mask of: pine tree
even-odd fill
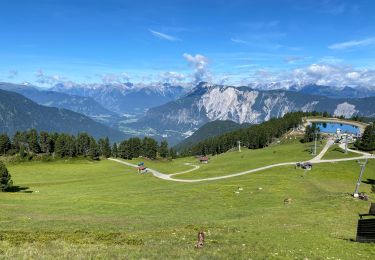
[[[0,154],[1,154],[5,155],[11,148],[11,142],[7,134],[1,134],[0,137]]]
[[[45,153],[50,154],[53,150],[53,141],[50,136],[51,135],[47,132],[42,131],[41,133],[40,131],[40,149],[42,153]]]
[[[55,145],[55,151],[56,155],[60,157],[64,157],[67,156],[67,135],[62,133],[63,134],[59,134],[56,140]]]
[[[27,139],[27,135],[26,132],[20,132],[18,131],[14,134],[12,142],[14,148],[18,151],[19,151],[22,145],[24,149],[25,148],[28,147]]]
[[[13,182],[12,184],[11,176],[8,171],[6,167],[3,162],[0,161],[0,191],[5,191],[12,186]]]
[[[93,160],[98,160],[99,158],[99,149],[97,144],[94,138],[92,136],[90,139],[89,153],[89,157]]]
[[[19,155],[21,159],[25,158],[25,157],[27,154],[25,150],[25,148],[22,144],[19,149]]]
[[[118,149],[118,155],[120,158],[127,159],[131,160],[133,157],[132,158],[132,153],[130,151],[130,146],[128,141],[123,141],[119,144]]]
[[[159,147],[159,155],[164,158],[166,158],[168,155],[168,142],[166,140],[162,140]]]
[[[112,157],[117,158],[118,156],[118,148],[116,142],[113,144],[112,151]]]
[[[155,159],[157,155],[158,148],[158,144],[153,138],[145,137],[144,138],[142,142],[142,155],[150,159]]]
[[[27,140],[29,147],[29,151],[35,153],[35,154],[40,152],[39,139],[39,137],[37,131],[35,129],[31,129],[27,134]]]
[[[142,141],[138,137],[134,137],[127,140],[128,144],[130,156],[133,158],[137,158],[142,155]]]
[[[82,155],[86,157],[89,156],[90,150],[90,136],[86,133],[79,133],[77,137],[77,153],[78,155]]]
[[[358,140],[355,144],[359,149],[367,151],[371,151],[375,150],[375,127],[372,123],[366,127],[364,132],[360,140]]]
[[[172,159],[176,159],[177,158],[177,154],[175,149],[171,148],[169,150],[169,155]]]
[[[103,142],[101,150],[101,153],[103,157],[108,158],[111,156],[111,149],[109,141],[109,139],[110,138],[106,137]]]

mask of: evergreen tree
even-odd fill
[[[19,149],[19,155],[21,159],[25,158],[25,157],[27,154],[25,150],[25,148],[22,144]]]
[[[362,136],[355,144],[355,146],[362,150],[367,151],[371,151],[375,150],[375,127],[373,123],[372,123],[366,127],[364,132]]]
[[[0,191],[6,191],[6,189],[10,188],[12,185],[11,175],[9,173],[6,167],[3,162],[0,161]]]
[[[89,156],[92,160],[98,160],[99,158],[99,148],[94,138],[92,137],[90,137]]]
[[[132,138],[128,139],[128,144],[130,156],[133,158],[137,158],[142,155],[142,140],[137,137]]]
[[[86,133],[79,133],[77,137],[77,153],[78,155],[82,155],[86,157],[89,156],[90,152],[90,143],[91,139],[89,135]]]
[[[164,158],[166,158],[168,155],[168,142],[166,140],[162,140],[159,147],[159,155]]]
[[[304,143],[310,142],[314,141],[316,135],[319,140],[320,136],[320,130],[314,123],[310,126],[311,125],[306,126],[305,131],[305,133],[303,139],[301,141]],[[315,134],[316,132],[317,134],[317,135]]]
[[[101,147],[101,155],[106,158],[109,158],[111,155],[111,149],[109,141],[109,139],[107,136],[103,141]]]
[[[118,148],[116,142],[113,144],[112,151],[111,155],[112,153],[112,157],[117,158],[118,156]]]
[[[25,148],[28,147],[27,138],[26,132],[21,132],[17,131],[14,135],[12,143],[14,148],[17,151],[19,151],[22,145],[24,149]]]
[[[177,153],[175,149],[171,148],[169,150],[169,155],[172,159],[176,159],[177,157]]]
[[[67,148],[68,145],[67,144],[68,141],[67,140],[68,136],[66,134],[62,133],[63,134],[59,134],[56,140],[55,145],[55,151],[56,155],[60,157],[64,157],[67,156],[68,153]]]
[[[53,142],[52,138],[51,138],[49,133],[47,132],[42,131],[41,133],[40,131],[40,149],[42,153],[44,153],[51,154],[49,153],[53,152]]]
[[[157,155],[158,148],[158,144],[153,138],[145,137],[144,138],[142,142],[142,155],[150,159],[155,159]]]
[[[6,155],[5,154],[11,149],[11,142],[7,134],[0,134],[0,154]]]
[[[27,140],[29,147],[29,151],[35,153],[35,154],[40,152],[39,139],[39,137],[37,131],[35,129],[31,129],[27,134]]]
[[[76,152],[77,148],[76,141],[75,137],[72,135],[67,135],[66,140],[66,155],[70,157],[74,157],[76,156]]]
[[[120,158],[127,159],[131,160],[133,158],[132,155],[129,143],[128,141],[123,141],[119,144],[118,149],[118,155]]]

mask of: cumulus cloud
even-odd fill
[[[164,83],[169,83],[173,85],[177,85],[182,83],[186,78],[186,76],[182,73],[176,72],[170,71],[172,72],[164,72],[159,74],[160,81]]]
[[[375,88],[375,70],[367,69],[360,69],[347,65],[319,64],[311,64],[309,66],[295,69],[291,71],[275,72],[255,72],[253,76],[254,80],[257,84],[268,84],[274,82],[278,82],[278,85],[288,87],[293,85],[302,86],[308,84],[326,85],[339,87],[350,86],[358,86]]]
[[[371,37],[373,38],[369,38],[360,40],[355,40],[338,43],[333,44],[327,47],[334,50],[343,50],[358,47],[362,47],[366,46],[373,45],[375,44],[375,37]]]
[[[106,84],[120,83],[129,82],[130,78],[128,74],[126,73],[107,73],[106,74],[102,74],[98,75],[100,76],[103,83]]]
[[[154,36],[158,38],[163,40],[174,41],[179,41],[182,40],[178,38],[174,36],[173,36],[163,33],[153,30],[149,29],[149,32]]]
[[[194,83],[198,83],[201,81],[210,81],[211,79],[211,74],[208,68],[209,62],[208,58],[200,54],[197,54],[194,56],[190,54],[184,53],[183,56],[188,62],[190,66],[194,69],[193,75]]]
[[[36,82],[45,85],[56,85],[54,84],[65,82],[63,81],[67,80],[59,75],[46,75],[42,69],[39,69],[36,73]]]

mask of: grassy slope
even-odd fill
[[[313,170],[303,177],[303,171],[288,167],[275,168],[254,174],[219,181],[188,184],[163,181],[152,176],[135,174],[133,169],[111,161],[105,161],[93,163],[78,161],[71,163],[58,162],[48,163],[26,163],[8,167],[16,184],[25,187],[34,193],[0,193],[0,257],[9,258],[38,258],[42,255],[47,258],[90,258],[94,257],[107,258],[177,258],[224,258],[228,259],[251,258],[328,258],[354,259],[360,253],[363,259],[372,258],[375,250],[372,244],[361,244],[350,241],[355,238],[357,212],[367,212],[369,203],[355,200],[345,193],[353,191],[359,168],[355,162],[316,165]],[[205,230],[207,243],[203,250],[193,250],[196,234],[199,229]],[[370,160],[363,179],[374,179],[375,162]],[[292,204],[285,206],[282,201],[289,196],[293,199]],[[362,184],[360,191],[370,192],[370,185]],[[239,195],[234,193],[238,186],[245,188]]]
[[[362,155],[356,153],[350,152],[349,151],[346,155],[345,153],[346,152],[337,145],[339,144],[334,144],[333,146],[329,148],[329,149],[326,153],[322,159],[337,159],[342,158],[357,157]]]
[[[257,168],[271,164],[283,162],[304,161],[313,158],[311,151],[312,143],[303,144],[296,140],[289,140],[279,144],[278,144],[262,149],[251,150],[244,148],[240,154],[236,151],[230,152],[215,156],[210,156],[210,162],[207,164],[200,164],[196,158],[192,157],[177,159],[172,162],[152,161],[141,159],[135,159],[128,161],[134,164],[143,161],[146,166],[168,174],[185,171],[190,169],[193,167],[184,165],[184,163],[190,163],[201,166],[201,168],[192,172],[180,175],[175,178],[192,179],[197,179],[209,177],[220,176]],[[323,147],[324,143],[318,145],[318,154]]]

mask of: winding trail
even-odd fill
[[[165,180],[179,182],[190,183],[207,181],[211,181],[225,179],[239,176],[260,171],[276,167],[291,165],[294,165],[298,162],[287,162],[283,163],[279,163],[253,169],[237,173],[221,176],[207,178],[197,179],[180,179],[172,178],[173,176],[185,173],[194,171],[200,168],[200,166],[195,165],[187,163],[184,165],[189,165],[195,168],[185,171],[168,175],[160,172],[153,169],[148,168],[148,171],[152,173],[156,177]],[[360,154],[363,156],[347,158],[336,159],[322,160],[323,156],[334,143],[331,139],[330,139],[322,150],[317,156],[309,161],[315,164],[316,163],[329,163],[347,161],[364,159],[369,158],[375,159],[374,155],[367,153],[354,150],[348,148],[348,151]],[[139,165],[132,164],[118,159],[110,158],[108,159],[128,166],[137,168]],[[339,144],[340,148],[345,149],[345,144]]]

